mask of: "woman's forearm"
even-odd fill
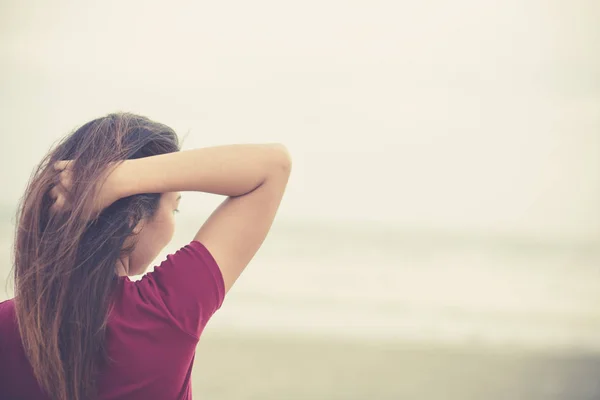
[[[119,187],[118,197],[125,197],[142,193],[158,193],[182,191],[197,191],[229,196],[240,196],[251,192],[262,184],[271,176],[290,169],[291,162],[288,152],[282,144],[239,144],[204,148],[173,153],[126,161],[119,165],[112,174]]]

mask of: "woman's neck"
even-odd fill
[[[116,268],[116,272],[118,276],[129,276],[129,259],[127,258],[123,258],[125,259],[121,259],[117,260]]]

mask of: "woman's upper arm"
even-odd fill
[[[259,249],[271,227],[285,190],[291,169],[291,162],[288,154],[274,169],[261,185],[248,194],[236,197],[228,197],[211,215],[199,230],[194,239],[202,243],[210,251],[221,271],[225,286],[225,291],[229,290]]]

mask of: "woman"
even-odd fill
[[[118,113],[91,121],[63,140],[41,163],[31,179],[19,209],[14,258],[15,298],[0,304],[0,398],[69,400],[102,399],[191,399],[190,377],[197,343],[205,325],[222,303],[224,297],[261,245],[270,228],[283,195],[291,169],[290,156],[282,145],[235,145],[180,151],[176,134],[169,127],[137,115]],[[138,281],[130,281],[127,276],[143,274],[149,264],[171,240],[174,229],[174,217],[182,191],[199,191],[227,196],[190,242]]]

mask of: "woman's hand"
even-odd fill
[[[54,168],[58,173],[58,177],[57,181],[49,193],[54,202],[50,209],[52,213],[70,211],[72,204],[70,197],[75,177],[73,169],[73,161],[67,160],[65,161],[59,161],[54,164]],[[101,211],[112,204],[120,198],[117,182],[115,180],[114,167],[108,167],[103,179],[99,179],[94,188],[95,193],[93,197],[93,203],[89,205],[89,209],[85,211],[95,215],[99,214]]]

